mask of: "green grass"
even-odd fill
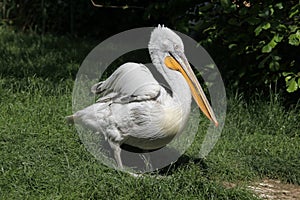
[[[300,185],[300,139],[299,108],[288,110],[283,107],[276,95],[269,100],[265,100],[258,97],[245,101],[242,95],[229,95],[226,124],[221,137],[213,151],[204,159],[196,160],[193,151],[199,147],[196,141],[182,159],[174,165],[161,172],[159,178],[155,178],[156,173],[151,176],[147,175],[142,178],[135,178],[125,173],[119,172],[104,166],[98,161],[85,149],[78,136],[74,127],[70,127],[65,124],[64,117],[71,113],[72,89],[74,76],[83,57],[94,47],[83,41],[75,41],[63,37],[26,35],[6,30],[0,28],[0,53],[4,53],[0,60],[0,185],[0,199],[141,199],[256,199],[251,192],[245,190],[242,186],[248,182],[268,177]],[[240,187],[228,189],[223,186],[223,182],[242,183]]]
[[[241,95],[234,97],[232,94],[228,101],[228,109],[225,128],[223,130],[221,137],[213,151],[208,157],[207,162],[209,173],[214,174],[213,176],[218,179],[232,181],[237,181],[242,180],[247,181],[266,177],[278,179],[288,183],[300,184],[300,136],[299,107],[292,110],[287,110],[281,105],[277,95],[271,97],[271,100],[264,100],[258,97],[253,99],[248,103],[243,99]]]

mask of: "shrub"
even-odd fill
[[[300,62],[300,53],[299,48],[300,40],[299,17],[300,5],[298,1],[279,1],[269,0],[248,2],[235,0],[222,0],[218,1],[204,1],[196,6],[190,27],[196,37],[204,47],[206,47],[224,73],[228,80],[232,80],[232,84],[240,87],[265,88],[269,87],[270,85],[283,88],[286,83],[286,88],[288,92],[293,92],[300,88],[300,70],[299,66]]]

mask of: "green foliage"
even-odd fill
[[[274,0],[256,1],[212,0],[211,1],[203,0],[197,2],[190,0],[174,0],[170,1],[164,0],[157,2],[130,0],[125,2],[121,0],[110,1],[106,0],[95,0],[101,7],[93,7],[90,1],[82,0],[74,2],[57,0],[53,1],[43,0],[22,1],[18,0],[0,0],[1,9],[0,14],[0,25],[13,26],[25,31],[32,31],[39,34],[52,33],[59,34],[59,33],[76,35],[93,36],[101,40],[121,31],[142,26],[154,26],[161,24],[185,33],[189,34],[202,44],[210,53],[218,65],[225,80],[229,84],[240,88],[256,90],[256,88],[267,90],[270,86],[282,89],[286,88],[288,92],[294,92],[298,90],[298,75],[300,62],[299,58],[300,32],[300,24],[299,19],[300,5],[298,0],[278,1]],[[282,72],[294,74],[290,80]]]
[[[300,72],[299,72],[296,74],[292,72],[283,72],[283,77],[284,75],[287,89],[288,92],[293,92],[300,88]]]
[[[212,55],[221,70],[227,78],[227,80],[231,80],[234,85],[247,88],[250,86],[254,87],[267,88],[270,84],[279,83],[277,86],[285,87],[283,83],[284,77],[283,72],[290,72],[294,74],[292,78],[285,78],[288,92],[293,92],[298,89],[297,82],[300,63],[299,57],[300,53],[299,49],[300,33],[300,19],[298,14],[300,10],[300,6],[299,2],[294,0],[278,2],[273,0],[261,1],[252,1],[248,3],[245,1],[237,1],[221,0],[219,1],[203,1],[197,8],[198,12],[193,19],[196,22],[191,25],[191,29],[198,38],[200,42]]]

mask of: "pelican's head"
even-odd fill
[[[184,46],[182,41],[180,37],[174,32],[170,29],[166,27],[162,26],[159,25],[157,28],[155,28],[151,34],[150,41],[148,47],[150,51],[159,51],[163,53],[175,52],[180,53],[184,53]]]
[[[155,53],[160,56],[163,62],[162,67],[172,70],[179,71],[187,82],[190,88],[193,97],[197,104],[205,115],[218,126],[218,122],[217,121],[214,113],[204,93],[202,88],[195,75],[184,53],[184,46],[182,41],[180,37],[174,32],[170,29],[166,27],[160,25],[156,28],[155,28],[151,34],[150,41],[148,46],[150,54],[154,54]]]

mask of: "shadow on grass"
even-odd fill
[[[21,79],[29,77],[37,77],[54,81],[54,82],[63,79],[73,78],[74,79],[80,64],[86,55],[93,47],[92,42],[81,40],[79,38],[63,37],[65,36],[58,37],[50,35],[45,35],[43,36],[31,33],[25,34],[8,29],[2,28],[0,30],[0,52],[2,56],[0,63],[1,68],[0,71],[1,76],[6,77],[11,77],[17,79]]]
[[[133,147],[127,145],[125,149],[124,146],[121,146],[121,157],[122,163],[124,167],[135,171],[137,173],[141,173],[148,172],[165,176],[169,176],[183,168],[191,164],[196,165],[204,173],[208,171],[208,166],[204,159],[195,158],[185,155],[180,155],[178,151],[172,148],[166,147],[158,150],[154,150],[149,152]],[[114,158],[114,153],[108,142],[104,140],[100,139],[101,142],[94,149],[89,147],[93,144],[86,141],[81,141],[92,155],[93,155],[103,164],[109,166],[116,165],[116,162]],[[147,161],[149,161],[152,168],[157,170],[152,171],[151,169],[147,168]],[[107,157],[109,159],[103,159]]]
[[[169,176],[173,174],[179,170],[179,169],[184,167],[192,163],[193,164],[197,165],[201,170],[204,173],[208,171],[208,167],[209,167],[206,163],[204,159],[200,158],[194,158],[186,155],[182,155],[176,162],[169,165],[163,168],[156,171],[159,175],[165,176]]]

